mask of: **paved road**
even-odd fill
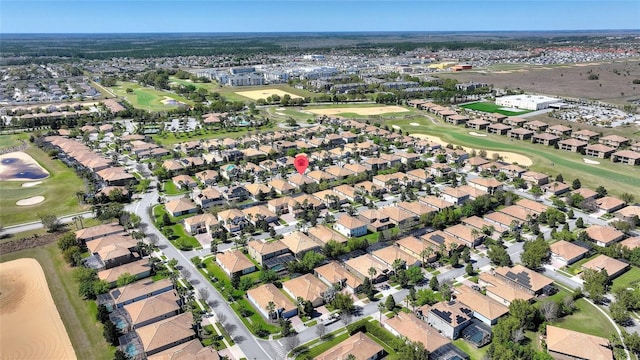
[[[41,221],[35,221],[33,222],[25,223],[16,225],[8,226],[4,227],[0,233],[1,234],[13,234],[22,232],[35,230],[43,228],[43,225]],[[82,213],[72,214],[63,216],[59,218],[59,221],[64,224],[73,223],[73,218],[77,216],[81,216],[84,218],[93,218],[93,212],[84,212]]]
[[[128,205],[125,209],[138,214],[141,218],[142,222],[149,225],[146,230],[148,234],[155,234],[158,239],[158,244],[164,254],[170,259],[176,259],[181,267],[189,270],[191,274],[189,280],[193,285],[195,290],[199,292],[202,289],[206,289],[209,295],[210,300],[216,300],[218,304],[214,310],[217,313],[224,313],[227,317],[226,324],[234,329],[233,333],[237,343],[240,347],[248,359],[275,360],[280,358],[274,358],[272,354],[277,354],[271,346],[266,349],[262,347],[265,342],[258,342],[256,338],[252,335],[229,305],[203,275],[199,273],[186,254],[176,249],[162,233],[156,229],[150,216],[149,208],[157,203],[158,193],[155,188],[152,191],[145,193],[143,197],[134,203]]]

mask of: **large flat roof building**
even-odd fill
[[[496,105],[510,108],[514,108],[530,110],[540,110],[548,108],[550,104],[561,102],[561,99],[550,97],[538,95],[513,95],[509,96],[504,96],[496,98]]]

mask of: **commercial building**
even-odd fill
[[[505,96],[496,98],[496,105],[511,108],[515,108],[529,110],[540,110],[544,109],[549,108],[549,105],[556,103],[561,102],[561,99],[538,95],[513,95],[511,96]]]

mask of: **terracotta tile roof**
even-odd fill
[[[506,280],[515,285],[517,285],[535,292],[538,292],[546,286],[553,284],[553,280],[549,278],[518,264],[511,268],[504,266],[495,269],[495,273],[501,276]]]
[[[549,325],[546,326],[547,336],[546,342],[548,350],[554,352],[564,354],[572,358],[578,358],[594,360],[613,360],[613,353],[609,346],[611,346],[608,339],[561,328]]]
[[[86,228],[75,231],[76,238],[81,240],[84,239],[88,239],[110,235],[124,232],[124,227],[116,223],[110,224],[104,224]]]
[[[371,253],[372,255],[386,263],[387,265],[392,266],[395,260],[398,259],[402,261],[407,265],[413,265],[417,263],[420,259],[415,256],[408,253],[404,251],[400,248],[392,245],[377,250]]]
[[[293,254],[304,252],[320,247],[320,244],[315,241],[300,231],[296,231],[284,236],[281,240],[284,245],[290,249]]]
[[[423,315],[427,316],[427,313],[431,313],[454,327],[456,327],[468,321],[473,317],[472,315],[473,311],[463,304],[454,300],[455,301],[444,302],[446,301],[439,302],[431,306],[426,305],[417,309],[422,311]]]
[[[526,291],[516,287],[502,279],[485,272],[484,272],[479,275],[479,281],[486,284],[486,292],[494,294],[500,298],[505,300],[510,303],[517,299],[528,301],[532,299],[533,295]]]
[[[175,199],[168,202],[165,205],[166,210],[173,214],[180,212],[188,211],[197,208],[195,204],[190,199],[184,198],[178,198],[180,199]]]
[[[109,291],[116,304],[123,303],[139,297],[143,295],[150,294],[161,289],[174,286],[169,279],[164,279],[157,281],[153,281],[146,279],[148,280],[140,280],[122,287]]]
[[[285,312],[288,312],[296,308],[295,304],[273,284],[269,283],[247,291],[247,295],[251,297],[258,305],[262,309],[267,311],[269,302],[273,302],[276,306],[275,310],[281,309]]]
[[[582,247],[566,241],[562,240],[557,242],[550,245],[551,252],[556,255],[566,260],[570,260],[582,255],[587,254],[588,250]]]
[[[409,314],[401,312],[394,317],[386,320],[385,324],[393,329],[401,335],[406,337],[411,341],[415,341],[423,343],[426,349],[431,353],[444,346],[450,343],[450,340],[443,336],[434,328],[430,326],[425,322],[419,319],[413,314]]]
[[[231,274],[255,267],[255,265],[239,250],[231,250],[220,253],[216,255],[216,261],[223,265]]]
[[[353,355],[356,360],[365,360],[370,359],[377,354],[384,350],[379,344],[361,332],[359,332],[341,342],[314,358],[314,360],[329,360],[346,359],[349,355]]]
[[[623,237],[624,233],[612,227],[606,226],[596,225],[592,225],[585,230],[589,237],[594,241],[600,242],[604,244],[608,244],[616,241]]]
[[[312,274],[305,274],[305,275],[286,281],[282,283],[283,289],[287,289],[295,298],[300,297],[306,300],[313,302],[317,299],[322,298],[324,292],[328,290],[328,285],[323,282]]]
[[[253,240],[248,242],[247,246],[253,249],[256,253],[261,255],[270,254],[282,251],[288,249],[280,240],[272,241],[267,241],[267,242],[259,240]]]
[[[373,267],[377,271],[376,276],[385,273],[392,269],[388,265],[377,259],[370,254],[365,254],[345,261],[345,265],[346,265],[356,271],[362,278],[366,277],[370,277],[369,273],[369,269]]]
[[[586,269],[590,269],[598,271],[605,270],[610,277],[628,267],[629,267],[629,264],[602,254],[595,258],[583,264],[582,267]]]
[[[146,352],[151,352],[178,341],[191,338],[195,336],[192,326],[193,320],[193,316],[191,312],[187,312],[143,327],[136,330],[145,351]]]
[[[179,312],[180,308],[179,303],[180,299],[175,291],[170,291],[123,306],[124,310],[128,313],[134,325],[145,322],[160,316],[174,312]]]
[[[107,282],[108,283],[116,282],[120,276],[126,273],[135,276],[151,270],[147,260],[142,260],[136,261],[100,271],[97,274],[98,278]]]
[[[317,275],[322,277],[329,281],[332,285],[338,282],[344,282],[353,289],[355,289],[363,284],[363,281],[355,275],[348,271],[342,266],[335,261],[332,261],[327,264],[316,268],[314,271]]]
[[[623,206],[625,205],[625,202],[617,198],[609,196],[604,196],[604,197],[594,200],[600,209],[609,211],[608,210]]]
[[[346,243],[347,239],[343,236],[337,232],[323,225],[316,225],[316,226],[309,228],[307,232],[310,237],[315,240],[325,244],[332,240],[341,243]]]
[[[460,302],[466,305],[475,312],[490,320],[495,320],[508,313],[509,312],[509,308],[488,297],[483,295],[482,294],[467,287],[463,286],[455,289],[460,292],[456,295],[456,299]]]
[[[635,237],[629,238],[621,242],[620,241],[621,246],[626,247],[631,250],[640,247],[640,236]]]
[[[343,215],[337,220],[336,224],[339,224],[343,226],[348,229],[353,229],[365,226],[367,225],[362,221],[355,217],[347,215]]]

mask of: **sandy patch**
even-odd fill
[[[26,188],[31,187],[42,184],[42,181],[38,181],[34,182],[23,183],[21,186],[21,187]]]
[[[282,107],[276,108],[277,111],[283,111],[287,109],[283,107]]]
[[[486,137],[487,135],[488,134],[483,134],[472,131],[468,133],[471,134],[469,135],[480,137]]]
[[[0,155],[0,181],[31,181],[40,180],[48,177],[49,175],[48,171],[42,167],[39,163],[28,154],[23,152],[12,152]],[[28,174],[40,175],[44,175],[43,177],[39,177],[35,179],[28,176]]]
[[[594,165],[599,165],[600,163],[599,161],[591,160],[592,159],[583,158],[584,163]]]
[[[409,124],[412,126],[420,126],[420,124],[418,123],[413,122]]]
[[[400,126],[396,125],[392,125],[392,128],[397,129],[401,129]]]
[[[389,113],[409,112],[409,110],[399,106],[378,106],[374,107],[350,107],[338,108],[316,109],[308,109],[313,113],[321,115],[335,115],[343,113],[354,113],[360,115],[379,115]]]
[[[0,344],[3,359],[77,359],[48,287],[42,267],[35,259],[24,258],[0,264],[0,315],[2,319],[0,323]]]
[[[259,90],[234,92],[237,94],[254,100],[265,99],[273,95],[277,95],[282,98],[285,95],[289,95],[293,99],[302,98],[302,97],[279,89],[263,89]]]
[[[500,151],[486,150],[488,159],[491,159],[494,153],[496,153],[503,158],[504,162],[513,163],[515,162],[523,166],[531,166],[533,163],[531,159],[523,155],[515,153],[509,152]],[[448,143],[436,136],[423,134],[411,134],[411,136],[424,139],[441,144],[443,147]],[[474,148],[467,147],[463,147],[464,151],[471,152]],[[475,149],[477,152],[483,149]]]
[[[30,198],[24,199],[22,199],[16,202],[16,205],[21,206],[26,206],[38,204],[44,201],[45,200],[44,196],[35,196]]]

